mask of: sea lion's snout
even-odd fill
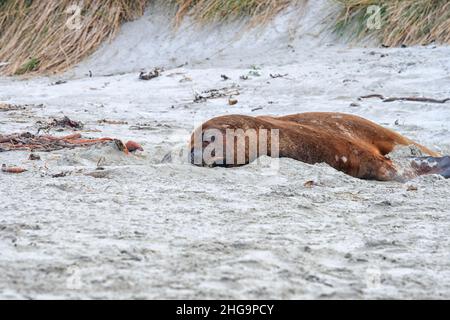
[[[206,167],[219,167],[226,166],[225,159],[222,148],[219,149],[211,148],[211,150],[207,150],[207,149],[211,142],[207,141],[203,141],[200,146],[193,146],[189,154],[189,161],[192,165]]]
[[[199,163],[195,161],[196,157],[196,153],[195,148],[191,148],[191,153],[189,155],[189,162],[194,165],[202,165],[201,164],[201,163],[199,164]]]
[[[214,152],[213,152],[211,156],[205,156],[202,149],[200,148],[192,148],[189,157],[190,157],[189,161],[192,165],[204,167],[214,167],[221,166],[222,164],[222,157],[215,157]]]

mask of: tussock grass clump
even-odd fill
[[[350,35],[357,39],[372,35],[377,37],[381,40],[383,44],[390,46],[409,45],[427,45],[434,41],[441,43],[450,44],[450,1],[446,0],[336,0],[344,5],[344,9],[337,22],[336,29],[339,33]],[[368,19],[373,19],[368,12],[368,7],[375,5],[380,6],[380,28],[368,28]]]
[[[71,0],[49,1],[25,0],[0,0],[0,74],[7,75],[19,74],[60,72],[65,70],[91,53],[104,41],[115,35],[123,21],[130,20],[142,15],[148,0],[84,0],[78,9],[71,6],[77,3]]]
[[[192,14],[194,18],[201,22],[222,21],[242,17],[250,17],[250,21],[255,24],[265,23],[283,10],[292,5],[296,5],[304,3],[309,0],[173,0],[178,6],[178,11],[176,15],[176,23],[178,24],[186,14]]]

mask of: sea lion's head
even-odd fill
[[[265,128],[265,123],[257,118],[243,115],[229,115],[211,119],[195,129],[191,136],[190,143],[190,163],[199,166],[208,166],[213,167],[217,166],[228,167],[240,166],[251,162],[261,155],[270,155],[270,137],[267,137],[268,130],[261,130]]]
[[[208,121],[195,129],[191,136],[189,148],[190,152],[189,160],[191,164],[198,166],[210,166],[208,167],[222,166],[226,166],[226,129],[229,127],[224,123],[220,123],[216,121]]]

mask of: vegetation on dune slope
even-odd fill
[[[0,69],[0,73],[8,75],[33,72],[45,73],[62,71],[73,65],[92,52],[105,40],[110,39],[118,30],[122,22],[135,18],[143,14],[147,0],[85,0],[82,7],[73,7],[73,0],[49,1],[25,0],[0,0],[0,63],[4,63]]]
[[[64,71],[80,61],[95,50],[104,41],[114,36],[124,21],[131,20],[142,15],[147,4],[154,0],[84,0],[79,8],[72,6],[78,2],[72,0],[50,1],[24,0],[0,0],[0,74],[6,75],[39,74],[46,74]],[[168,0],[160,4],[176,5],[178,9],[175,20],[178,24],[187,14],[191,14],[196,19],[202,22],[236,17],[251,16],[258,22],[265,22],[291,4],[308,0]],[[78,22],[80,27],[76,27]]]
[[[426,45],[434,42],[450,44],[450,1],[446,0],[337,0],[345,6],[342,14],[338,17],[337,30],[342,34],[346,34],[358,39],[371,35],[376,37],[381,40],[383,44],[390,46],[411,45]],[[379,6],[380,20],[379,28],[373,28],[373,22],[376,22],[373,14],[377,11],[367,12],[370,6]],[[368,25],[368,20],[372,18],[371,25]]]
[[[47,1],[27,0],[0,0],[0,74],[6,75],[23,74],[46,74],[64,71],[78,62],[91,53],[104,41],[112,38],[119,29],[122,23],[136,18],[142,15],[147,5],[155,0],[84,0],[81,7],[73,7],[74,0]],[[386,45],[391,46],[421,44],[428,44],[434,41],[450,44],[450,1],[446,0],[334,0],[342,4],[342,13],[337,17],[336,30],[343,35],[350,35],[357,39],[371,35],[377,37]],[[175,26],[188,14],[200,22],[220,21],[242,17],[249,17],[252,23],[264,23],[289,6],[316,0],[166,0],[158,3],[169,5],[176,5]],[[368,28],[368,21],[373,18],[373,14],[367,11],[374,5],[379,7],[379,28]]]
[[[250,16],[255,23],[263,23],[268,21],[273,17],[289,6],[294,5],[303,4],[309,0],[174,0],[178,7],[178,11],[176,17],[176,21],[179,22],[186,14],[191,13],[198,21],[221,21],[227,19],[245,16]]]

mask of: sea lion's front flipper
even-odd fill
[[[420,175],[433,174],[437,174],[441,175],[446,178],[450,178],[450,156],[446,156],[444,157],[426,157],[414,158],[412,162],[412,166],[419,176]]]

